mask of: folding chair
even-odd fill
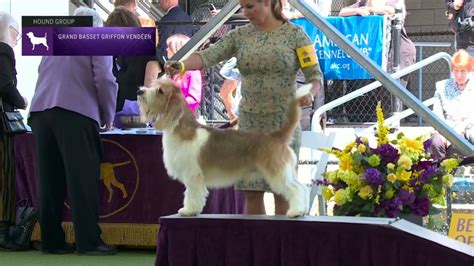
[[[322,133],[310,131],[303,131],[301,138],[301,146],[298,173],[300,177],[303,171],[303,174],[310,174],[310,191],[309,206],[311,210],[315,197],[318,196],[318,205],[319,215],[326,215],[326,204],[321,192],[321,188],[316,184],[317,180],[323,180],[323,174],[326,170],[330,155],[320,150],[323,148],[332,148],[334,144],[336,133],[333,132],[328,135]],[[304,171],[301,166],[304,165],[311,165],[311,171]]]

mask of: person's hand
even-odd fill
[[[453,3],[454,9],[456,10],[460,10],[462,7],[464,3],[464,0],[454,0]]]
[[[22,96],[22,97],[24,101],[24,105],[19,107],[21,109],[25,110],[28,106],[28,101],[26,97]]]
[[[311,106],[313,102],[314,98],[312,94],[308,94],[304,96],[303,96],[300,101],[300,107],[304,107]]]
[[[357,14],[361,16],[366,16],[370,15],[370,10],[366,7],[361,7],[357,9]]]
[[[164,66],[165,73],[172,77],[173,76],[176,74],[177,74],[181,73],[182,69],[182,62],[170,60],[166,62]]]
[[[101,132],[105,132],[110,130],[113,129],[112,123],[107,123],[107,124],[100,126],[99,131]]]
[[[213,16],[217,15],[221,10],[219,9],[211,9],[210,11],[212,15]]]

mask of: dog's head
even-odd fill
[[[142,121],[147,122],[154,118],[155,120],[154,125],[157,130],[173,129],[178,124],[185,111],[186,103],[179,87],[172,81],[168,79],[159,79],[150,87],[141,87],[139,91],[137,92],[140,109],[140,114]]]
[[[35,33],[29,32],[26,34],[30,39],[35,37],[34,34]]]

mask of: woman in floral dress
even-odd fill
[[[185,71],[210,67],[233,57],[237,57],[237,66],[241,74],[241,89],[242,97],[239,107],[239,129],[250,130],[270,131],[280,128],[286,118],[290,100],[294,98],[296,89],[296,75],[298,70],[302,69],[307,82],[313,85],[311,92],[314,97],[320,91],[322,75],[313,45],[308,37],[301,28],[288,22],[282,14],[282,5],[281,0],[239,0],[245,15],[251,23],[231,31],[220,39],[216,44],[202,51],[193,54],[183,62],[169,61],[165,66],[165,70],[172,75],[181,72],[184,66]],[[269,186],[260,178],[255,178],[250,181],[242,182],[236,185],[236,189],[244,191],[246,198],[244,213],[249,214],[265,214],[265,208],[263,198],[265,191],[270,191]],[[288,206],[286,201],[282,196],[275,194],[275,215],[286,214]],[[291,146],[298,155],[300,144],[300,129],[294,135],[294,140]],[[306,99],[306,104],[310,105],[313,98],[309,95]]]

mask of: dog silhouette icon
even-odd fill
[[[36,37],[33,32],[28,32],[26,35],[28,36],[32,45],[32,50],[34,50],[36,45],[41,44],[46,47],[47,50],[49,50],[49,48],[47,44],[47,34],[46,32],[44,37]]]

